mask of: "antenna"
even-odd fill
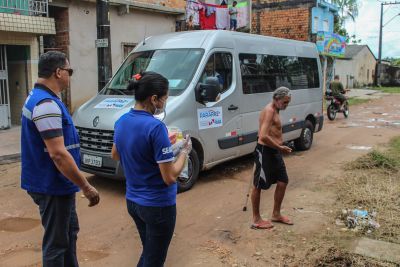
[[[146,37],[147,25],[145,25],[145,28],[143,41],[143,45],[146,45],[145,40],[146,42]]]

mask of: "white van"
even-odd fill
[[[169,79],[169,96],[165,112],[159,117],[169,126],[176,126],[192,136],[193,148],[189,160],[189,179],[179,179],[179,191],[189,190],[196,181],[200,172],[222,162],[253,152],[256,144],[259,112],[272,100],[272,92],[281,85],[291,89],[292,101],[286,110],[281,113],[284,137],[285,142],[293,140],[297,149],[306,150],[311,147],[314,133],[320,131],[323,125],[321,68],[318,53],[314,43],[296,41],[228,31],[193,31],[175,33],[149,37],[132,51],[109,82],[101,92],[83,105],[75,112],[73,118],[81,139],[82,169],[87,172],[116,179],[124,179],[121,165],[111,159],[111,150],[113,142],[113,129],[115,121],[134,105],[134,95],[125,89],[133,75],[142,71],[155,71]]]

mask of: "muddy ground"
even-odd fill
[[[305,152],[295,152],[285,158],[290,180],[282,211],[294,220],[295,226],[289,226],[276,224],[273,231],[250,229],[251,219],[251,209],[249,204],[246,213],[242,210],[251,175],[252,164],[251,157],[244,157],[218,166],[209,171],[201,173],[200,179],[193,189],[178,196],[178,213],[176,229],[169,251],[166,266],[314,266],[315,260],[331,240],[324,240],[334,226],[334,217],[339,208],[335,206],[336,195],[334,191],[335,178],[341,176],[343,163],[350,161],[368,152],[368,148],[385,143],[392,137],[400,134],[400,95],[391,95],[357,106],[351,107],[350,119],[344,119],[341,113],[334,122],[326,121],[322,132],[316,134],[312,150]],[[141,252],[140,240],[135,227],[126,210],[124,195],[125,187],[123,183],[96,177],[90,177],[91,182],[96,186],[101,195],[101,202],[99,206],[92,208],[87,207],[87,200],[77,194],[77,206],[81,229],[78,241],[78,250],[80,266],[135,266]],[[0,165],[0,266],[40,266],[42,229],[37,208],[27,194],[19,188],[20,163]],[[264,217],[268,218],[271,212],[274,189],[262,192],[261,210]]]

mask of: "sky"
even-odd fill
[[[359,8],[359,14],[355,21],[347,20],[345,24],[345,27],[350,36],[354,34],[356,35],[356,40],[361,39],[361,44],[367,44],[378,59],[379,41],[379,31],[381,2],[396,2],[393,0],[359,0],[360,5]],[[389,57],[400,58],[400,4],[395,5],[388,5],[384,6],[383,25],[388,24],[383,27],[382,50],[382,58]]]

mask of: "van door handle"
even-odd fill
[[[233,111],[238,109],[238,106],[233,105],[231,104],[228,108],[229,111]]]

